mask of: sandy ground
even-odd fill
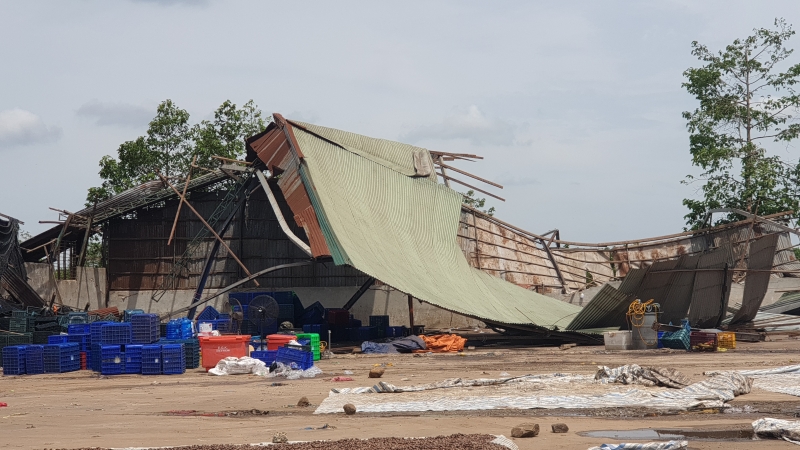
[[[514,440],[520,448],[579,449],[619,440],[585,437],[578,433],[602,430],[629,430],[647,428],[748,429],[752,421],[764,416],[791,419],[800,411],[800,398],[756,390],[733,401],[730,405],[752,412],[722,413],[715,411],[685,412],[665,415],[636,409],[580,410],[548,410],[383,414],[358,414],[349,417],[342,414],[312,415],[315,408],[333,387],[373,386],[375,380],[367,379],[367,373],[375,364],[390,363],[382,380],[397,385],[421,384],[454,377],[475,378],[497,378],[502,371],[513,375],[561,373],[594,374],[597,365],[615,366],[629,364],[675,367],[695,381],[703,379],[703,371],[771,367],[800,363],[800,341],[777,337],[773,342],[739,343],[739,349],[723,353],[693,353],[665,350],[629,352],[606,352],[600,347],[578,347],[563,351],[553,348],[483,348],[458,355],[342,355],[317,363],[325,373],[315,379],[294,380],[266,379],[250,375],[212,377],[199,368],[180,376],[147,376],[129,375],[105,377],[86,371],[57,375],[0,377],[0,401],[9,405],[0,409],[0,448],[50,448],[164,446],[215,443],[252,443],[270,441],[275,432],[284,432],[291,441],[374,437],[433,436],[467,432],[510,435],[512,427],[521,422],[536,422],[543,428],[539,437]],[[793,448],[789,443],[775,441],[690,440],[691,449]],[[551,434],[549,425],[559,422],[569,424],[568,434]],[[331,376],[341,376],[345,370],[353,371],[354,382],[331,382]],[[301,409],[295,405],[302,395],[308,397],[313,406]],[[230,414],[255,409],[267,414]],[[213,416],[201,413],[225,413]]]

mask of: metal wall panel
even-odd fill
[[[661,304],[661,314],[659,319],[662,323],[675,325],[679,324],[681,320],[686,318],[691,302],[695,276],[694,270],[696,268],[701,256],[699,253],[694,255],[685,255],[680,258],[675,268],[678,271],[671,281],[671,285],[665,299]]]
[[[775,251],[779,239],[779,234],[773,234],[764,236],[750,242],[748,269],[764,271],[765,272],[748,272],[745,282],[742,307],[735,313],[730,325],[751,322],[755,317],[767,291],[771,275],[769,271],[772,267],[775,257]]]
[[[713,328],[718,326],[724,317],[730,292],[733,275],[733,270],[724,271],[725,264],[732,268],[732,252],[730,246],[727,245],[700,257],[697,267],[699,269],[712,269],[707,271],[700,270],[696,273],[689,315],[691,326],[699,328]]]

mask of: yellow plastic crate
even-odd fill
[[[734,332],[719,332],[717,340],[717,349],[736,349],[736,338]]]

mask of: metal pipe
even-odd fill
[[[283,231],[291,241],[307,254],[308,256],[313,257],[310,247],[292,232],[289,226],[280,210],[279,206],[267,182],[266,178],[261,171],[256,170],[256,174],[269,200],[271,206],[276,216]]]

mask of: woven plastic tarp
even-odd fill
[[[462,195],[428,177],[410,176],[415,147],[383,140],[361,139],[351,133],[315,127],[315,135],[295,126],[294,131],[304,158],[300,172],[332,256],[336,265],[349,265],[405,293],[446,310],[493,323],[565,328],[581,308],[532,292],[469,266],[457,242]],[[384,146],[380,152],[362,146],[377,145]]]

